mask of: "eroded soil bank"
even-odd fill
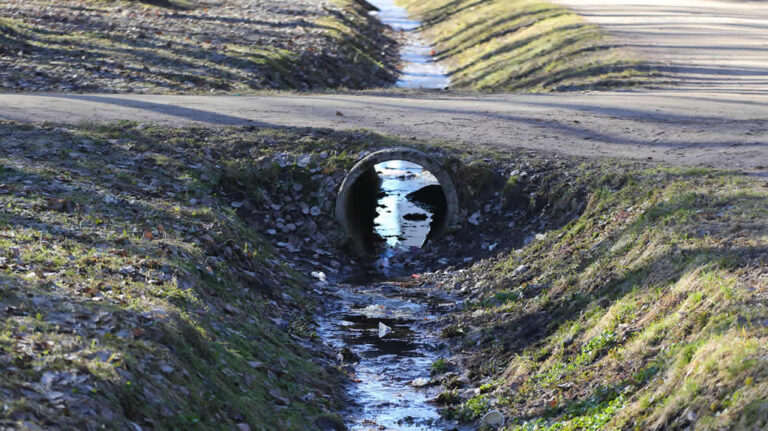
[[[375,426],[388,408],[357,396],[380,383],[362,358],[379,358],[393,347],[397,359],[384,388],[419,399],[431,412],[382,420],[389,427],[430,423],[440,430],[464,422],[474,427],[485,412],[496,408],[505,415],[508,429],[758,429],[766,423],[768,264],[768,190],[765,180],[731,172],[573,159],[533,152],[475,153],[441,144],[398,140],[369,133],[306,129],[163,127],[132,123],[63,128],[2,123],[0,157],[0,347],[2,426],[94,429],[102,425],[119,428],[343,429],[345,423]],[[408,144],[441,161],[456,180],[463,211],[460,229],[397,261],[405,278],[373,280],[364,260],[346,254],[343,234],[332,216],[333,197],[347,170],[369,151]],[[393,329],[379,340],[378,321]],[[366,415],[372,405],[382,414]]]

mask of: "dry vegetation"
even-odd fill
[[[651,83],[653,74],[640,58],[635,58],[631,50],[618,44],[595,26],[585,22],[583,18],[563,7],[539,0],[496,0],[488,1],[466,0],[398,0],[410,12],[422,18],[424,32],[436,46],[436,58],[448,64],[452,87],[492,91],[566,91],[623,87]]]
[[[395,80],[393,66],[396,46],[378,21],[368,16],[364,6],[350,0],[340,0],[324,5],[304,0],[234,1],[198,0],[158,2],[65,0],[53,2],[45,0],[13,0],[0,3],[0,89],[18,91],[172,93],[246,93],[261,89],[362,88],[387,85]]]
[[[484,392],[452,409],[449,414],[467,419],[479,416],[494,404],[513,419],[506,429],[517,430],[689,429],[706,430],[736,429],[753,431],[768,426],[768,185],[765,180],[736,173],[690,168],[637,170],[582,166],[581,183],[591,189],[585,212],[575,221],[498,260],[478,266],[466,278],[470,283],[483,282],[482,293],[464,316],[456,319],[449,336],[460,336],[459,343],[468,352],[453,359],[467,367]]]

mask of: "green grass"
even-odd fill
[[[346,136],[312,136],[301,131],[242,128],[223,131],[198,128],[176,129],[125,123],[58,128],[0,123],[4,144],[0,150],[0,370],[1,419],[74,429],[131,428],[131,422],[159,429],[234,429],[238,423],[250,424],[252,429],[312,429],[314,419],[339,407],[340,373],[314,361],[318,353],[297,345],[295,337],[312,338],[311,315],[315,302],[302,278],[278,258],[267,241],[231,205],[227,193],[277,193],[276,188],[302,180],[309,197],[319,187],[304,170],[287,168],[264,181],[254,169],[258,155],[284,151],[325,151],[328,156],[312,167],[338,173],[354,160],[346,151],[360,151],[369,143],[356,134],[359,144],[338,145]],[[291,401],[289,406],[276,406],[273,390]],[[23,389],[50,378],[51,388]],[[284,319],[289,329],[280,329],[269,317]],[[60,392],[61,403],[49,401],[45,394]],[[301,401],[308,392],[316,395],[315,401]],[[76,376],[64,383],[57,376]]]
[[[280,27],[269,22],[280,16],[268,17],[264,24],[257,20],[239,18],[222,5],[190,0],[150,0],[145,2],[129,1],[90,1],[81,18],[68,26],[40,23],[6,11],[0,4],[0,53],[8,69],[1,76],[8,85],[18,82],[26,83],[20,90],[34,90],[130,92],[135,91],[162,94],[252,93],[256,90],[379,87],[395,79],[391,64],[394,54],[394,43],[383,34],[383,27],[371,17],[361,5],[351,0],[334,0],[334,10],[300,20],[306,31],[295,34],[280,34]],[[153,18],[132,30],[103,24],[102,16],[121,12],[133,19]],[[294,44],[292,40],[298,36],[310,39],[308,44]],[[259,38],[266,28],[275,33],[274,37]],[[20,64],[33,71],[15,72],[13,67]],[[161,27],[167,21],[169,28]]]
[[[432,375],[439,374],[445,372],[450,367],[444,358],[440,358],[433,362],[430,368],[431,372]]]
[[[647,67],[626,48],[620,46],[597,27],[587,23],[578,15],[563,7],[540,0],[491,0],[487,1],[467,0],[399,0],[411,13],[422,18],[426,35],[435,43],[437,58],[447,64],[453,88],[489,91],[521,91],[532,92],[616,88],[648,83],[652,74]]]
[[[488,396],[514,421],[511,429],[581,430],[658,429],[694,423],[697,430],[752,429],[768,422],[768,412],[760,404],[768,395],[768,312],[763,305],[768,298],[768,218],[768,188],[763,181],[737,173],[703,169],[673,168],[638,169],[601,167],[598,171],[586,164],[578,181],[589,190],[581,217],[495,263],[491,275],[481,276],[489,287],[478,301],[487,304],[487,325],[476,328],[495,344],[478,346],[470,372],[500,382]],[[547,286],[534,297],[513,294],[528,285]],[[510,275],[521,263],[529,266],[524,283]],[[518,329],[529,327],[534,335],[520,339]]]

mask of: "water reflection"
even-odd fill
[[[377,7],[379,11],[373,13],[385,24],[391,26],[394,30],[402,32],[404,37],[401,54],[402,59],[401,76],[395,86],[406,88],[439,89],[447,88],[450,83],[445,68],[434,60],[433,50],[429,43],[425,41],[417,30],[422,24],[418,21],[412,20],[405,9],[396,5],[394,0],[369,0],[370,3]]]
[[[378,201],[377,216],[374,220],[374,231],[385,240],[387,248],[391,250],[406,250],[422,247],[430,231],[430,224],[433,220],[434,210],[425,205],[406,197],[410,194],[431,185],[439,185],[437,179],[429,172],[419,165],[411,162],[399,160],[394,160],[377,164],[375,168],[381,180],[381,196]]]

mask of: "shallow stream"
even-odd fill
[[[438,315],[461,306],[456,299],[437,295],[419,282],[418,277],[407,272],[402,264],[388,264],[390,258],[401,262],[425,243],[433,213],[427,205],[406,198],[409,194],[438,183],[437,179],[419,165],[399,160],[380,163],[374,167],[381,181],[374,231],[384,240],[384,247],[377,261],[370,266],[358,268],[358,272],[322,285],[329,300],[326,312],[319,322],[318,335],[341,355],[342,364],[353,380],[348,393],[351,404],[344,413],[348,428],[355,430],[440,430],[456,428],[456,424],[441,419],[436,404],[429,401],[438,395],[439,385],[428,385],[432,364],[441,357],[441,343],[436,334]]]
[[[352,430],[443,430],[457,426],[441,418],[436,406],[429,401],[437,395],[437,386],[417,387],[430,379],[430,367],[440,356],[439,341],[433,332],[438,315],[457,306],[449,298],[430,297],[426,289],[406,280],[375,282],[360,284],[338,283],[330,287],[329,294],[336,296],[335,304],[320,322],[318,334],[338,351],[348,347],[354,357],[345,354],[344,363],[355,380],[348,393],[353,402],[344,413],[347,425]]]
[[[434,59],[433,48],[423,37],[418,30],[422,22],[411,19],[407,11],[402,7],[396,5],[394,0],[367,0],[380,10],[371,13],[376,16],[386,25],[401,33],[403,40],[401,55],[402,62],[400,78],[396,84],[397,87],[417,89],[443,89],[449,86],[450,82],[446,69]]]
[[[433,216],[432,212],[415,202],[405,198],[409,194],[430,185],[440,184],[430,172],[423,169],[420,165],[400,160],[394,160],[377,164],[375,168],[381,180],[381,188],[383,195],[378,202],[378,215],[374,220],[376,233],[386,241],[386,246],[392,250],[403,250],[422,247],[428,234]]]

